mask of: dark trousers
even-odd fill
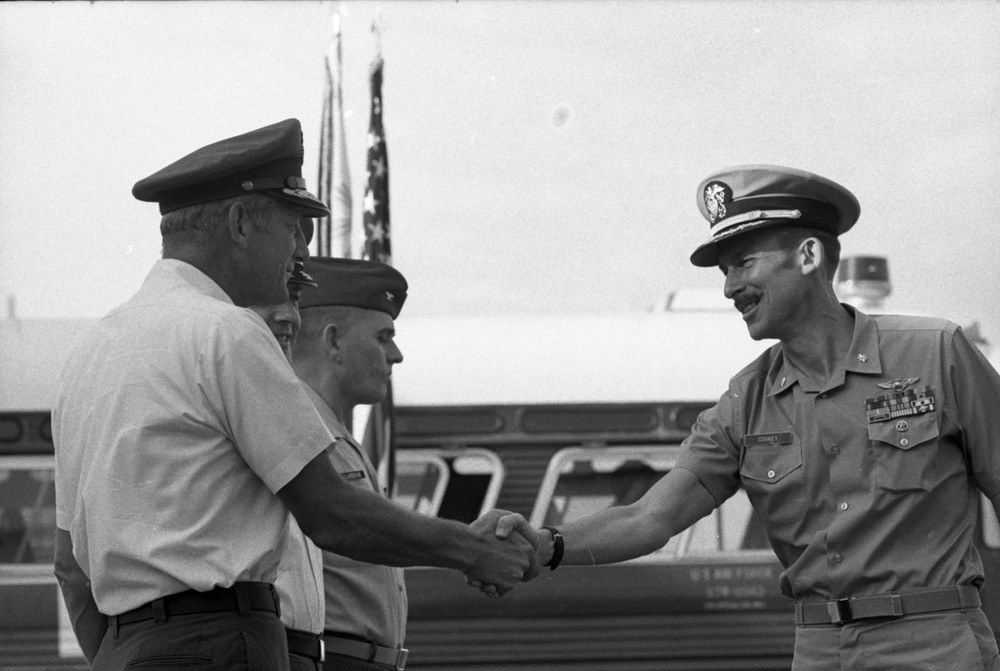
[[[289,657],[284,626],[275,613],[254,610],[242,615],[233,611],[172,616],[160,623],[149,619],[108,629],[92,667],[93,671],[120,671],[138,669],[145,671],[170,671],[182,668],[217,671],[289,671]]]
[[[322,663],[306,656],[292,653],[290,655],[290,667],[291,671],[323,671]]]

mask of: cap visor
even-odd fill
[[[285,188],[268,190],[267,193],[271,194],[275,197],[294,204],[302,208],[303,213],[311,217],[325,217],[330,215],[330,211],[326,204],[305,189],[296,189]]]
[[[720,252],[718,248],[718,244],[743,234],[755,231],[766,227],[783,226],[796,226],[787,219],[765,219],[738,225],[719,233],[698,247],[690,257],[691,263],[698,267],[712,267],[718,265]]]

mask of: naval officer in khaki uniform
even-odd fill
[[[993,631],[982,610],[979,593],[985,579],[982,560],[973,542],[982,494],[1000,511],[1000,376],[956,324],[937,318],[866,314],[840,302],[832,286],[840,255],[840,237],[858,221],[861,205],[841,184],[810,172],[781,166],[751,165],[724,169],[704,179],[697,189],[697,203],[711,234],[691,255],[693,265],[721,270],[725,296],[734,302],[752,338],[779,341],[734,375],[718,402],[699,416],[675,466],[635,504],[610,508],[541,534],[540,559],[550,566],[617,562],[649,553],[727,500],[742,485],[784,569],[778,585],[795,613],[794,671],[882,671],[887,669],[963,671],[1000,669],[1000,658]]]

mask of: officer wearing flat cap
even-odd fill
[[[793,670],[913,669],[958,670],[1000,668],[994,634],[979,605],[984,568],[972,541],[982,492],[997,510],[1000,497],[1000,378],[958,326],[942,319],[866,314],[839,302],[833,290],[840,236],[855,224],[861,212],[856,198],[840,184],[808,172],[779,166],[755,165],[725,169],[699,184],[696,203],[710,226],[709,237],[690,257],[695,266],[717,266],[725,277],[724,292],[741,314],[752,338],[779,341],[734,376],[716,405],[699,415],[676,466],[634,505],[612,508],[561,528],[558,551],[551,532],[540,533],[540,563],[562,550],[562,563],[585,564],[623,561],[660,546],[744,488],[783,567],[779,589],[792,600],[796,625]]]
[[[453,568],[508,590],[534,570],[534,532],[524,523],[509,543],[491,533],[497,512],[471,526],[420,516],[350,484],[333,469],[325,451],[337,438],[321,420],[265,323],[247,307],[284,303],[294,265],[308,258],[303,218],[326,215],[329,210],[307,190],[301,176],[302,138],[299,121],[291,118],[196,150],[133,186],[136,198],[160,204],[163,252],[136,295],[100,319],[69,356],[57,394],[52,419],[56,464],[56,572],[81,646],[94,669],[119,669],[162,664],[289,669],[288,646],[273,581],[288,540],[289,512],[316,546],[361,560],[397,565],[432,565]]]
[[[386,395],[392,367],[404,359],[394,340],[394,322],[406,300],[408,284],[400,272],[388,265],[371,261],[333,258],[310,259],[305,266],[318,285],[315,289],[304,289],[300,304],[302,328],[294,350],[293,367],[306,386],[308,395],[331,432],[341,436],[328,451],[334,469],[357,487],[375,493],[385,493],[372,459],[345,428],[345,418],[350,417],[355,406],[379,403]],[[335,553],[323,552],[323,567],[326,597],[325,635],[326,669],[341,671],[377,671],[403,667],[408,652],[403,648],[407,615],[407,599],[402,569],[357,561]]]
[[[274,584],[280,603],[280,618],[285,627],[291,671],[316,671],[321,668],[323,657],[322,639],[324,618],[324,601],[322,555],[318,547],[307,538],[293,517],[289,522],[288,539],[278,567]],[[287,360],[291,363],[292,349],[301,324],[298,307],[302,291],[307,287],[317,287],[315,280],[304,271],[303,263],[296,263],[288,282],[288,299],[285,303],[267,306],[254,305],[250,308],[264,320]]]

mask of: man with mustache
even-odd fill
[[[839,302],[832,286],[840,255],[839,236],[856,224],[860,203],[847,189],[824,177],[792,168],[759,165],[725,169],[705,179],[697,189],[698,206],[710,225],[710,237],[690,256],[694,266],[719,268],[724,277],[724,292],[742,314],[751,338],[779,341],[735,375],[716,405],[699,415],[676,466],[634,504],[615,507],[540,534],[539,559],[544,565],[614,563],[650,553],[744,488],[783,567],[779,588],[795,603],[794,671],[912,669],[959,670],[1000,668],[995,637],[979,605],[984,569],[973,541],[982,493],[997,511],[1000,500],[1000,377],[957,325],[942,319],[867,314]],[[504,536],[508,519],[501,519],[496,533]]]

